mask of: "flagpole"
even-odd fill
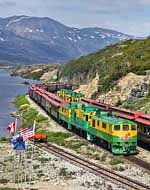
[[[31,160],[32,158],[31,165],[31,180],[32,182],[33,174],[33,162],[34,148],[34,137],[33,135],[33,139],[32,150],[32,155]],[[35,136],[35,127],[36,121],[34,119],[33,128],[34,134]]]
[[[26,160],[27,156],[26,157],[28,149],[29,148],[27,148],[24,153],[25,165],[25,187],[26,189],[27,176],[27,168],[28,170],[27,166],[28,168],[27,162],[27,158]]]

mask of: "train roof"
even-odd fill
[[[97,108],[91,105],[82,103],[80,102],[72,102],[69,104],[64,104],[60,107],[67,108],[75,107],[73,108],[78,109],[85,111],[83,112],[85,115],[88,114],[90,112],[96,111],[100,109],[98,108]]]
[[[114,113],[109,114],[111,113],[110,112],[102,111],[100,112],[94,116],[92,116],[93,119],[103,121],[103,122],[116,125],[121,124],[136,124],[135,122],[125,119],[117,117]]]

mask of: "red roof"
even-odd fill
[[[43,97],[54,106],[57,107],[59,107],[63,104],[69,103],[69,101],[65,101],[59,97],[52,93],[48,92],[44,89],[38,86],[34,85],[31,86],[31,87],[33,90],[34,91],[42,97]]]
[[[126,118],[124,119],[134,120],[134,115],[130,115],[123,113],[118,112],[115,114],[119,117]]]
[[[121,108],[114,106],[112,106],[108,104],[104,104],[100,102],[98,102],[94,100],[87,98],[82,98],[82,101],[88,103],[93,104],[91,105],[95,105],[97,106],[101,109],[102,108],[106,108],[104,109],[115,111],[118,117],[120,117],[134,121],[135,121],[142,124],[149,125],[150,127],[150,115],[148,115],[144,113],[133,111],[127,109]]]
[[[150,120],[142,119],[143,118],[139,118],[134,120],[139,123],[141,123],[147,125],[149,125],[150,127]]]

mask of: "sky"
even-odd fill
[[[91,27],[99,27],[116,30],[120,32],[137,36],[141,37],[150,35],[150,0],[0,0],[0,17],[7,17],[15,15],[22,15],[44,17],[49,17],[58,21],[68,26],[76,27],[80,28]]]

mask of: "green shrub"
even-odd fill
[[[19,109],[19,107],[25,104],[28,104],[29,106],[29,103],[25,97],[26,97],[26,94],[23,94],[18,96],[14,99],[13,103],[14,101],[15,106]]]
[[[35,121],[38,122],[47,121],[48,119],[49,118],[42,116],[44,115],[39,114],[35,117]]]
[[[124,163],[124,160],[120,159],[112,159],[110,162],[111,165],[116,165],[122,163]]]

